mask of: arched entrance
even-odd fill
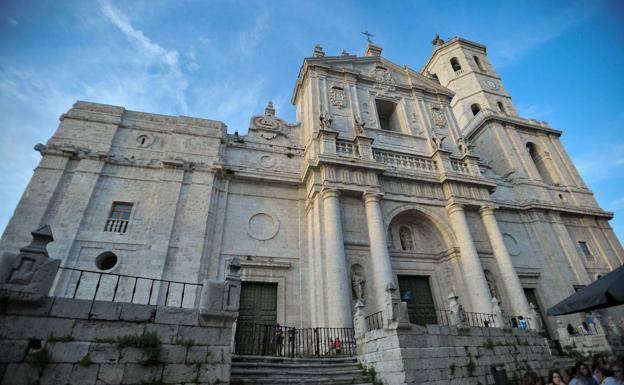
[[[443,225],[429,214],[415,208],[405,208],[391,217],[388,230],[390,254],[392,257],[397,275],[399,289],[402,301],[407,303],[410,322],[421,325],[438,323],[434,297],[435,283],[435,270],[442,260],[452,252],[452,238]],[[439,298],[441,293],[437,293]],[[441,303],[439,307],[444,307]]]

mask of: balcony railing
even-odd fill
[[[113,232],[123,234],[126,232],[128,225],[129,220],[119,219],[115,219],[111,218],[107,220],[104,230],[106,232]]]
[[[158,305],[169,306],[181,308],[192,308],[196,307],[195,301],[199,298],[202,284],[158,279],[104,272],[94,271],[65,267],[60,267],[57,276],[56,296],[78,299]]]
[[[437,173],[438,169],[436,163],[432,160],[428,158],[412,155],[390,152],[391,151],[373,150],[373,155],[376,161],[393,167],[420,172],[431,173]]]
[[[470,169],[469,165],[465,162],[456,160],[451,160],[450,162],[452,170],[458,173],[469,175],[471,175]]]
[[[357,145],[356,144],[344,141],[337,140],[336,143],[336,153],[339,155],[353,157],[358,157],[359,155],[359,150]]]
[[[381,329],[383,328],[383,314],[382,310],[377,312],[369,315],[365,317],[366,329],[367,331]]]

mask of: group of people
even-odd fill
[[[546,382],[535,373],[531,371],[524,374],[522,381],[522,385],[624,385],[624,356],[616,359],[609,360],[600,355],[595,355],[591,366],[579,361],[575,365],[568,368],[550,370]]]

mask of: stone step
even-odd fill
[[[242,361],[238,362],[233,362],[232,365],[241,368],[266,368],[285,369],[298,368],[309,369],[332,368],[340,369],[343,368],[359,368],[359,364],[351,362],[337,363],[320,363],[316,362],[304,363],[275,362],[251,362]]]
[[[232,357],[232,362],[251,362],[292,363],[353,363],[357,364],[358,360],[354,357],[342,357],[320,358],[291,358],[287,357],[265,356],[257,356],[237,355]]]
[[[324,385],[326,384],[331,385],[368,384],[372,385],[369,379],[339,378],[327,377],[319,377],[315,378],[287,378],[283,379],[265,378],[230,378],[230,385],[247,385],[245,384],[262,385],[280,384],[289,385]]]
[[[265,368],[243,369],[233,366],[231,368],[231,374],[240,377],[270,377],[274,378],[281,377],[299,377],[303,376],[307,377],[312,376],[312,377],[321,375],[324,376],[342,376],[349,375],[354,377],[362,375],[362,370],[356,367],[344,370],[330,369],[325,370],[319,369],[315,370],[297,369],[293,368],[289,370],[282,370],[271,368]]]

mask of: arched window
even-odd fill
[[[399,234],[401,245],[402,250],[408,251],[409,250],[414,250],[414,245],[413,238],[411,230],[407,227],[404,226],[399,229]]]
[[[479,69],[479,70],[484,71],[485,71],[478,57],[477,56],[473,56],[473,58],[476,64]]]
[[[473,116],[476,116],[481,110],[481,108],[479,104],[477,103],[475,103],[471,105],[471,110],[473,114]]]
[[[529,154],[542,180],[547,183],[552,184],[555,182],[553,177],[546,164],[549,161],[543,156],[544,154],[540,150],[537,145],[531,142],[527,142],[526,147]]]
[[[497,101],[497,104],[499,111],[503,113],[504,114],[506,114],[506,111],[502,102],[501,101]]]
[[[455,57],[454,57],[450,59],[450,63],[452,67],[455,72],[459,71],[462,69],[460,64],[459,63],[458,59]]]

